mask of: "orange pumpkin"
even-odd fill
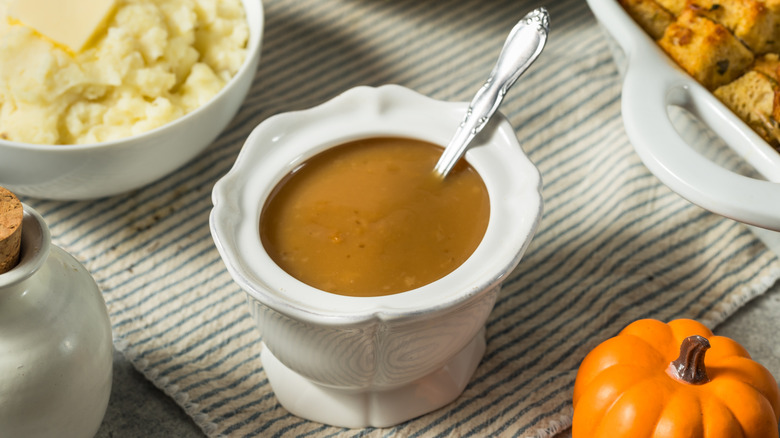
[[[634,322],[613,338],[607,340],[591,351],[582,362],[576,378],[573,397],[574,411],[572,438],[672,438],[777,438],[780,418],[780,395],[777,382],[768,370],[753,360],[742,346],[728,338],[714,335],[702,324],[692,320],[675,320],[666,324],[656,320],[645,319]]]

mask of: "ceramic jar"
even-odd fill
[[[279,402],[293,414],[327,424],[350,427],[384,427],[400,423],[448,404],[460,395],[477,367],[486,349],[484,327],[504,280],[518,264],[537,227],[542,208],[540,174],[521,149],[512,125],[497,114],[464,157],[484,180],[490,199],[490,219],[482,242],[461,266],[437,281],[403,293],[374,297],[355,297],[332,294],[301,283],[276,265],[265,251],[259,236],[259,219],[264,202],[281,179],[307,159],[331,147],[362,138],[390,136],[417,139],[440,145],[447,143],[466,113],[467,104],[437,101],[403,87],[390,85],[377,88],[357,87],[315,108],[273,116],[258,126],[248,138],[232,170],[214,187],[210,230],[231,277],[246,291],[250,309],[263,336],[262,364]]]
[[[84,438],[94,436],[103,420],[111,389],[113,356],[111,329],[103,297],[91,275],[76,259],[52,244],[48,228],[41,216],[27,205],[23,205],[23,214],[20,261],[13,269],[0,275],[0,437],[31,437]]]

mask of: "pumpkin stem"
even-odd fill
[[[685,338],[681,344],[679,357],[670,363],[668,371],[671,376],[685,383],[696,385],[707,383],[709,379],[706,372],[704,361],[706,350],[710,348],[710,342],[705,338],[699,335],[695,335]]]

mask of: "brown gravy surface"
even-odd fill
[[[444,181],[435,180],[432,170],[442,151],[441,147],[425,142],[402,138],[369,138],[335,147],[313,157],[281,182],[264,206],[260,221],[260,236],[266,251],[282,269],[306,284],[336,294],[358,296],[380,296],[411,290],[439,279],[457,268],[473,253],[484,235],[489,220],[489,201],[486,187],[477,172],[462,159]]]

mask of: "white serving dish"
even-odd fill
[[[260,58],[264,19],[261,0],[243,0],[250,33],[246,60],[237,73],[215,97],[203,106],[182,117],[152,131],[115,141],[83,145],[38,145],[0,140],[0,184],[16,194],[41,198],[66,200],[95,198],[113,195],[144,186],[172,172],[187,163],[205,149],[225,128],[239,109],[253,81]]]
[[[637,153],[649,170],[665,184],[684,198],[710,211],[741,222],[777,231],[780,227],[780,155],[707,90],[675,64],[651,38],[637,25],[616,0],[588,0],[589,5],[599,22],[612,38],[616,61],[623,76],[622,101],[622,115],[627,134]],[[684,108],[720,137],[717,141],[721,141],[739,155],[765,179],[755,178],[713,162],[701,148],[694,147],[695,135],[689,135],[675,127],[680,113],[674,111],[674,107]]]
[[[517,266],[537,227],[542,208],[540,173],[524,154],[510,124],[499,114],[465,156],[485,181],[491,202],[489,224],[482,242],[465,263],[440,280],[408,292],[380,297],[352,297],[332,294],[301,283],[276,265],[263,248],[259,234],[260,213],[267,197],[282,178],[308,158],[326,149],[356,139],[380,136],[402,136],[446,145],[465,113],[467,104],[437,101],[400,86],[389,85],[377,88],[358,87],[312,109],[273,116],[259,125],[248,138],[231,171],[214,186],[210,227],[217,247],[232,277],[245,290],[250,308],[263,337],[262,364],[280,403],[293,414],[322,423],[348,427],[389,426],[419,416],[449,403],[462,392],[485,351],[484,324],[494,304],[501,282]]]

